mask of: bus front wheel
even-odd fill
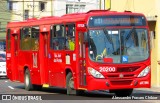
[[[25,72],[25,88],[28,92],[29,91],[33,89],[33,84],[32,86],[31,80],[30,73],[28,69],[26,69]]]
[[[71,95],[75,95],[76,94],[76,90],[74,88],[74,80],[71,72],[69,72],[66,77],[66,84],[67,90],[67,94]]]
[[[69,72],[66,77],[66,81],[67,93],[69,95],[80,95],[84,94],[84,90],[75,90],[74,87],[74,81],[73,76],[71,72]]]

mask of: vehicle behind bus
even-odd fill
[[[7,77],[6,68],[6,52],[4,51],[0,51],[0,77]]]

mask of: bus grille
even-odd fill
[[[120,78],[119,75],[120,74],[113,74],[115,75],[112,74],[110,75],[105,76],[108,78]],[[132,78],[136,76],[133,74],[123,74],[123,78]]]
[[[137,69],[141,67],[137,66],[135,67],[119,67],[117,68],[117,72],[133,72],[137,70]]]
[[[132,80],[124,80],[122,81],[111,81],[111,84],[114,85],[130,85],[132,82]]]

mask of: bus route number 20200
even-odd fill
[[[114,67],[100,67],[99,70],[99,72],[115,72],[116,70],[116,68]]]

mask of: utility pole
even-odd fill
[[[53,16],[53,0],[51,0],[51,16]]]
[[[23,22],[25,17],[24,10],[24,0],[23,1]]]
[[[33,19],[34,17],[34,0],[33,1]]]
[[[111,8],[111,0],[100,0],[99,3],[99,8],[102,10],[110,10]]]
[[[80,7],[80,0],[78,0],[79,2],[78,12],[79,12],[81,8]]]

